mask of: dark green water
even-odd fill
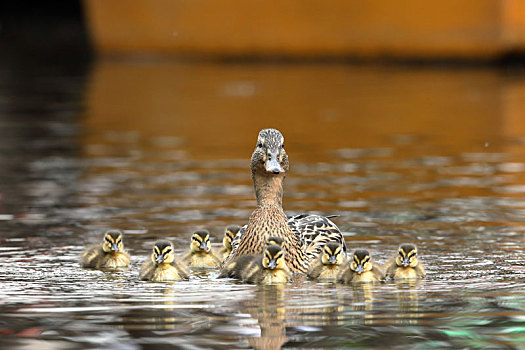
[[[144,63],[101,61],[88,70],[51,67],[21,69],[4,62],[0,68],[0,301],[0,347],[4,349],[45,349],[280,348],[510,348],[525,348],[525,114],[525,81],[519,76],[488,69],[462,70],[306,65]],[[367,247],[382,264],[402,242],[417,242],[429,278],[418,283],[347,286],[300,281],[284,286],[253,286],[215,278],[218,271],[194,272],[189,283],[150,283],[138,281],[138,268],[157,238],[171,239],[180,253],[188,247],[191,232],[202,227],[210,230],[218,247],[226,224],[245,224],[255,204],[248,163],[259,129],[273,126],[283,132],[291,166],[285,185],[284,209],[290,215],[305,212],[340,215],[334,220],[345,234],[349,248]],[[107,228],[121,228],[134,265],[119,272],[86,270],[79,267],[77,257],[86,246],[98,242]]]

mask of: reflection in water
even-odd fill
[[[399,319],[397,320],[399,324],[408,324],[413,325],[418,323],[419,316],[418,292],[418,288],[420,288],[424,282],[420,280],[412,279],[407,279],[405,280],[395,280],[394,282],[399,292],[397,293],[398,299]]]
[[[320,347],[519,348],[523,343],[525,265],[523,261],[525,190],[523,95],[525,83],[490,69],[438,69],[309,64],[194,64],[103,61],[95,63],[82,101],[82,78],[69,72],[21,73],[0,67],[4,95],[0,98],[0,164],[3,170],[0,185],[0,347],[127,348],[237,348]],[[258,130],[273,126],[284,132],[291,168],[284,186],[284,208],[288,215],[306,212],[330,215],[344,232],[350,252],[357,247],[366,248],[382,264],[401,242],[415,242],[429,275],[423,282],[341,285],[300,280],[285,286],[253,286],[216,278],[217,271],[192,271],[190,281],[171,283],[138,282],[138,268],[158,238],[171,239],[179,256],[187,247],[187,238],[197,229],[209,229],[214,246],[220,244],[226,224],[243,225],[255,207],[248,164]],[[123,228],[132,258],[131,268],[117,271],[95,271],[78,268],[78,256],[86,245],[97,243],[108,228]]]
[[[246,303],[246,312],[250,314],[252,318],[257,320],[260,331],[260,336],[256,337],[252,337],[248,339],[250,346],[256,349],[278,349],[282,347],[288,339],[286,336],[286,312],[284,300],[284,285],[262,285],[256,289],[252,300]]]

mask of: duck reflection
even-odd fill
[[[413,279],[407,280],[395,280],[394,282],[398,290],[397,296],[398,304],[398,316],[397,323],[402,324],[417,324],[419,315],[419,300],[418,289],[424,281]]]
[[[246,303],[246,311],[254,318],[258,320],[258,324],[260,328],[260,337],[254,337],[248,338],[250,346],[256,349],[279,349],[287,342],[286,331],[286,310],[284,306],[284,285],[260,285],[255,291],[253,298]]]
[[[374,307],[373,289],[377,285],[370,283],[359,283],[359,282],[352,285],[353,292],[352,311],[360,316],[355,320],[360,323],[370,324],[374,324],[374,315],[373,311]]]

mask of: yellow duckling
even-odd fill
[[[221,259],[213,252],[209,238],[209,232],[206,230],[199,230],[194,232],[191,238],[190,249],[183,255],[182,260],[187,266],[203,268],[215,267],[219,267],[221,263]]]
[[[285,252],[280,246],[274,245],[267,245],[262,255],[254,258],[245,268],[242,274],[242,281],[249,283],[262,284],[285,283],[291,281],[293,276],[285,261]]]
[[[267,246],[271,245],[275,245],[281,247],[282,247],[283,243],[284,243],[284,239],[280,237],[274,236],[272,236],[268,238],[267,242]]]
[[[325,245],[323,250],[318,259],[312,263],[306,275],[311,279],[328,282],[335,282],[338,276],[345,267],[347,259],[342,247],[339,243],[330,242]]]
[[[226,227],[224,234],[223,242],[223,246],[219,251],[219,255],[223,261],[231,253],[232,249],[232,245],[231,244],[236,235],[239,231],[240,230],[240,226],[236,225],[230,225]]]
[[[379,266],[371,261],[371,257],[368,251],[363,249],[356,249],[353,254],[352,261],[346,265],[337,278],[339,282],[345,283],[356,282],[374,282],[383,280],[384,276],[383,272]]]
[[[142,264],[139,277],[141,280],[145,280],[158,282],[167,281],[186,280],[189,278],[189,274],[185,266],[177,262],[174,253],[174,249],[172,243],[168,241],[157,241],[153,248],[153,252],[150,259],[147,260]]]
[[[241,279],[244,272],[248,264],[254,260],[257,257],[253,255],[244,255],[235,259],[231,262],[222,268],[221,272],[217,278],[234,278]],[[284,241],[282,238],[275,236],[270,236],[267,241],[267,246],[271,245],[275,245],[281,247]]]
[[[83,267],[100,269],[101,268],[115,268],[128,266],[130,263],[130,255],[125,251],[122,239],[123,235],[120,230],[110,230],[105,233],[102,245],[96,245],[85,250],[80,257],[80,263]]]
[[[417,260],[417,247],[413,244],[401,244],[398,250],[398,254],[391,258],[385,265],[386,278],[387,277],[399,279],[412,278],[421,278],[425,277],[425,270],[422,264]]]

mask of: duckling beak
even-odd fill
[[[402,266],[405,267],[409,267],[410,265],[410,263],[408,259],[404,259],[402,263]]]
[[[199,249],[202,250],[207,250],[207,246],[206,241],[205,243],[204,241],[200,243]]]
[[[364,268],[363,265],[358,265],[356,269],[356,271],[359,275],[360,274],[364,272]]]
[[[274,259],[272,259],[269,261],[268,268],[272,270],[276,268],[276,260]]]
[[[279,155],[277,151],[273,152],[269,152],[271,153],[268,155],[268,159],[266,162],[265,167],[266,165],[266,170],[268,173],[279,174],[283,172],[283,169],[281,165],[278,160],[279,159]]]
[[[156,259],[157,264],[158,263],[160,263],[164,262],[164,258],[165,259],[163,255],[158,255]]]
[[[337,263],[337,259],[336,256],[332,256],[334,255],[330,256],[329,261],[330,264],[335,264]]]
[[[119,251],[118,245],[116,243],[112,243],[111,248],[112,251]]]

